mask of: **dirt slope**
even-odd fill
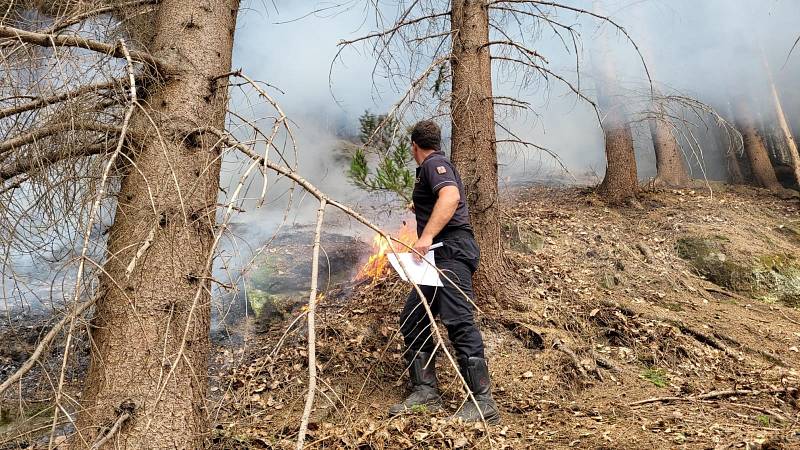
[[[307,443],[309,448],[600,448],[616,449],[677,448],[800,448],[798,396],[800,352],[800,312],[792,306],[800,243],[798,201],[783,201],[756,190],[720,192],[664,191],[643,194],[642,208],[612,209],[590,194],[577,189],[534,187],[517,192],[507,211],[509,258],[519,278],[519,298],[500,301],[510,307],[480,313],[497,400],[504,414],[502,424],[485,429],[482,425],[453,424],[445,419],[465,398],[445,358],[439,357],[440,377],[449,411],[388,419],[384,411],[405,394],[396,321],[407,288],[392,277],[328,292],[322,304],[319,335],[321,385]],[[297,431],[306,380],[304,322],[300,321],[286,334],[288,322],[275,325],[240,355],[223,349],[218,356],[221,366],[214,390],[219,396],[212,405],[218,425],[210,439],[216,448],[290,448]],[[704,252],[685,252],[685,242],[709,242]]]

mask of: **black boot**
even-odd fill
[[[433,411],[438,410],[441,406],[441,400],[438,388],[435,366],[435,358],[429,353],[418,352],[410,363],[409,370],[412,393],[401,403],[391,406],[388,413],[392,416],[410,412],[423,411]]]
[[[490,378],[487,363],[484,358],[474,357],[467,358],[459,358],[459,364],[461,373],[475,398],[475,402],[469,397],[461,408],[452,418],[460,418],[466,422],[474,422],[481,421],[481,415],[487,423],[495,424],[500,421],[500,417],[499,412],[490,390]],[[480,413],[475,404],[480,408]]]

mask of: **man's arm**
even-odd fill
[[[422,233],[413,247],[415,251],[424,256],[428,252],[429,248],[432,244],[432,239],[442,231],[452,218],[457,208],[460,201],[460,192],[458,187],[453,185],[449,185],[441,188],[438,192],[438,197],[430,217]],[[416,260],[421,260],[421,256],[415,254]]]

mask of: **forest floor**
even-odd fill
[[[758,189],[717,187],[712,198],[707,191],[645,191],[636,207],[610,208],[591,192],[577,188],[528,187],[516,191],[506,211],[511,276],[518,299],[498,299],[503,308],[484,306],[477,316],[486,342],[495,396],[502,412],[502,424],[491,426],[455,423],[446,419],[465,399],[452,367],[441,354],[437,363],[446,409],[436,415],[425,411],[396,418],[387,418],[387,408],[404,397],[406,384],[397,319],[408,288],[392,276],[330,288],[319,306],[317,319],[319,388],[307,438],[308,448],[579,448],[634,449],[657,448],[800,448],[800,352],[800,204],[795,200],[780,200]],[[250,340],[246,349],[219,347],[212,372],[211,413],[216,425],[210,440],[215,448],[292,448],[298,431],[308,377],[305,320],[273,323]]]

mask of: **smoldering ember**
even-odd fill
[[[342,449],[800,449],[800,214],[800,10],[796,0],[472,0],[324,1],[154,0],[0,0],[0,298],[0,449]]]

